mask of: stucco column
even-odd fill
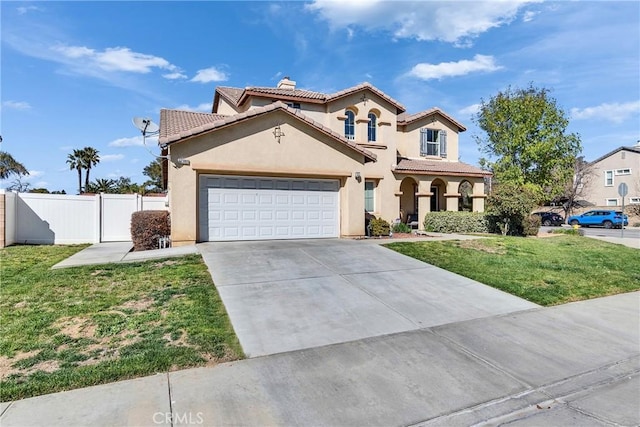
[[[418,230],[424,230],[424,220],[426,213],[430,212],[431,203],[431,197],[433,197],[433,194],[429,192],[425,193],[417,193],[418,203],[417,209],[418,217]]]
[[[443,196],[446,198],[446,210],[449,211],[458,211],[458,203],[460,195],[461,194],[455,193],[447,193]]]
[[[361,236],[365,235],[365,218],[364,195],[364,179],[361,178],[359,183],[354,176],[344,178],[344,184],[340,190],[340,209],[341,213],[340,230],[340,235],[345,236]],[[361,176],[364,176],[361,171]]]
[[[486,195],[473,195],[472,198],[472,208],[474,212],[484,212]]]
[[[481,180],[474,182],[473,186],[472,201],[472,208],[474,212],[484,212],[485,206],[485,198],[487,197],[484,193],[484,180]]]

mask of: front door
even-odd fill
[[[430,198],[430,210],[431,212],[435,212],[439,211],[438,201],[439,197],[438,191],[438,187],[434,186],[430,186],[432,194]]]

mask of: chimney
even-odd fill
[[[280,89],[291,90],[295,90],[296,82],[289,79],[289,76],[286,76],[278,82],[277,88]]]

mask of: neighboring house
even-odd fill
[[[624,201],[625,205],[640,204],[640,142],[634,146],[623,146],[612,151],[591,162],[592,176],[583,192],[585,200],[597,206],[606,206],[613,207],[622,205],[622,198],[618,192],[619,184],[625,182],[628,187],[628,193]]]
[[[177,245],[197,241],[315,238],[365,235],[365,213],[391,221],[419,218],[420,227],[425,214],[430,211],[458,211],[463,203],[468,210],[484,211],[484,178],[488,173],[476,167],[458,161],[458,134],[466,130],[464,126],[437,107],[408,116],[404,106],[369,83],[364,83],[330,95],[296,88],[295,82],[286,77],[276,87],[216,88],[211,114],[171,110],[161,110],[159,145],[170,159],[167,174],[173,243]]]

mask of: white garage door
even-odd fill
[[[207,241],[280,239],[315,238],[339,237],[339,181],[333,180],[291,179],[260,177],[245,177],[200,175],[200,200],[199,212],[200,240]]]

